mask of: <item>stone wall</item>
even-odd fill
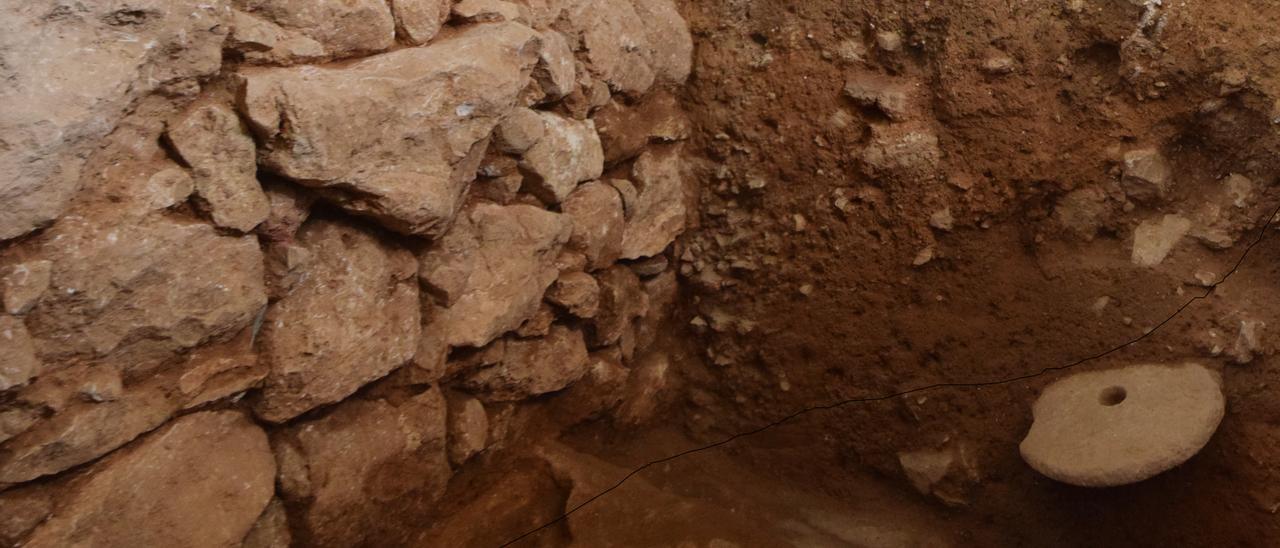
[[[673,94],[690,74],[692,38],[671,0],[128,0],[108,3],[37,0],[4,6],[0,39],[0,284],[0,543],[33,546],[236,546],[408,544],[449,505],[451,477],[479,455],[592,418],[642,422],[668,378],[668,365],[655,343],[677,297],[673,244],[694,214],[680,148],[689,131]]]

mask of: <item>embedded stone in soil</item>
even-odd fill
[[[1023,458],[1032,468],[1053,479],[1069,484],[1090,487],[1107,487],[1139,482],[1169,470],[1187,461],[1205,446],[1217,428],[1224,414],[1225,402],[1218,374],[1198,364],[1189,363],[1178,366],[1134,365],[1118,369],[1077,374],[1058,381],[1047,388],[1033,406],[1034,423],[1020,447]]]

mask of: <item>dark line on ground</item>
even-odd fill
[[[1124,350],[1152,336],[1174,320],[1195,302],[1206,299],[1237,272],[1256,246],[1262,243],[1280,211],[1279,205],[1271,213],[1256,237],[1245,249],[1229,271],[1217,281],[1207,286],[1201,295],[1193,296],[1162,321],[1140,335],[1107,350],[1062,365],[1047,367],[1033,373],[987,381],[938,383],[879,396],[847,399],[828,404],[808,407],[754,429],[737,433],[719,441],[690,449],[648,462],[632,470],[613,485],[585,500],[559,516],[502,544],[504,548],[542,531],[566,519],[576,512],[620,487],[632,477],[653,466],[725,445],[742,438],[752,436],[779,426],[812,412],[833,409],[856,403],[869,403],[889,400],[917,393],[944,388],[975,388],[1011,384],[1074,368]]]

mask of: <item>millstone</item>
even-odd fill
[[[1219,374],[1197,364],[1188,363],[1179,366],[1135,365],[1113,370],[1077,374],[1058,381],[1046,388],[1033,407],[1034,423],[1020,447],[1023,458],[1031,467],[1048,477],[1068,484],[1090,487],[1118,486],[1145,480],[1183,463],[1205,446],[1221,421],[1226,408]]]

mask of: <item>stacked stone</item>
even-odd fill
[[[667,377],[667,363],[654,342],[677,297],[672,248],[691,209],[679,143],[689,132],[672,93],[690,74],[692,39],[672,0],[164,0],[132,0],[99,6],[43,0],[3,9],[0,54],[29,63],[5,67],[0,93],[25,105],[0,115],[0,198],[0,516],[0,543],[211,546],[302,543],[347,545],[407,538],[428,506],[439,503],[454,471],[480,453],[517,442],[529,410],[551,404],[559,427],[595,417],[642,421]]]

